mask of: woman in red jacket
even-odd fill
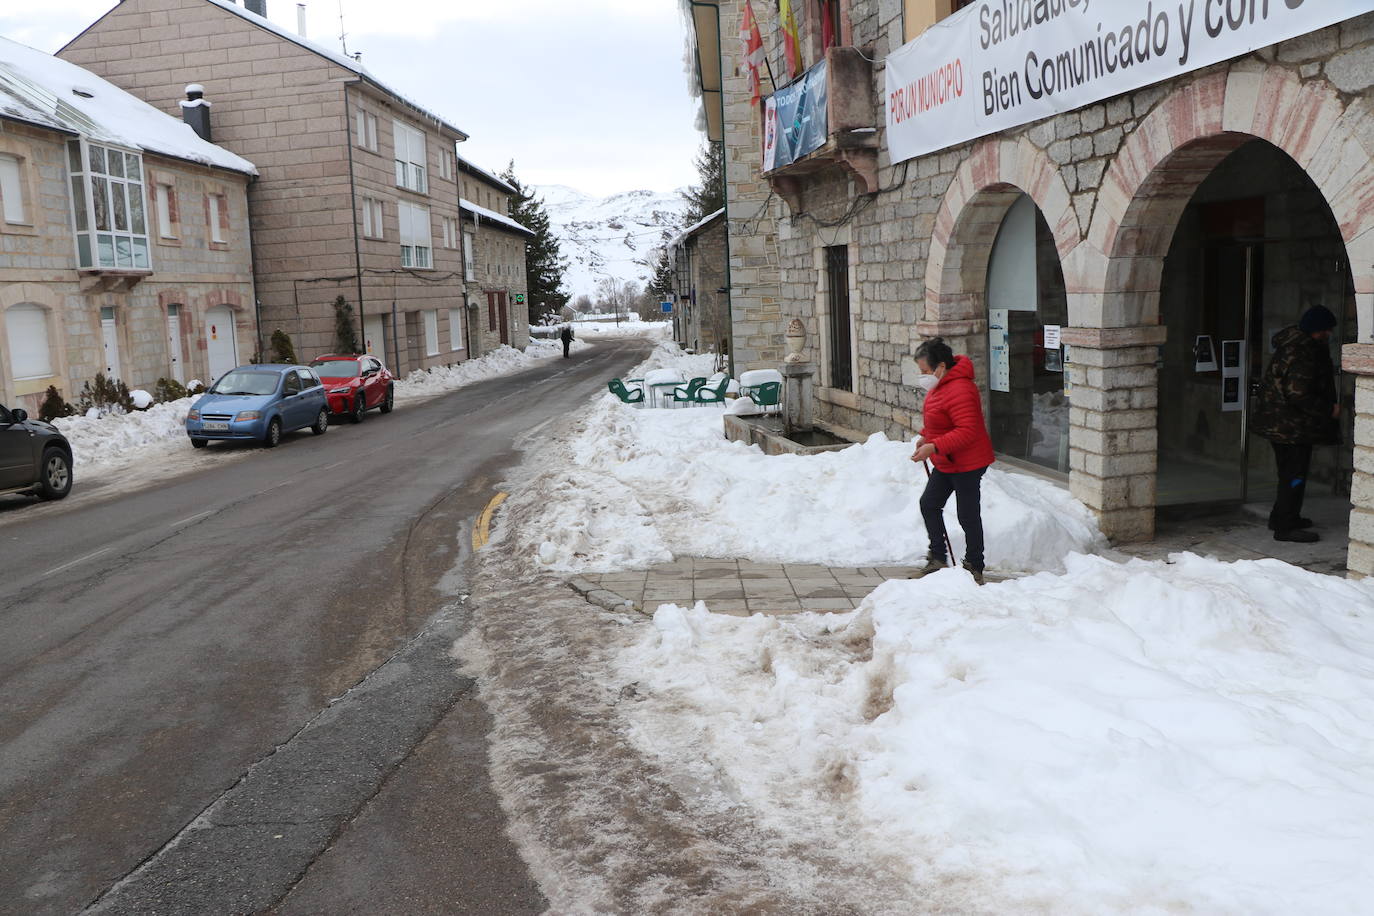
[[[928,392],[923,406],[924,422],[912,460],[919,464],[929,459],[935,465],[919,503],[930,541],[927,563],[915,576],[920,577],[945,567],[948,561],[943,510],[952,493],[957,497],[957,517],[966,537],[966,552],[963,566],[982,584],[984,567],[984,541],[980,502],[981,478],[995,459],[992,444],[987,432],[972,363],[967,356],[955,356],[949,346],[939,337],[921,343],[915,356],[922,375],[920,383]]]

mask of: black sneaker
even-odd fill
[[[1276,531],[1273,536],[1276,541],[1300,543],[1313,543],[1320,540],[1319,535],[1312,531],[1297,529],[1292,529],[1285,531]]]
[[[935,572],[939,571],[948,567],[947,561],[939,558],[929,558],[924,566],[909,576],[908,579],[918,579]]]
[[[967,562],[962,563],[962,567],[972,575],[977,585],[985,585],[984,570],[981,568],[976,568],[972,566]]]

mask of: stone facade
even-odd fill
[[[454,145],[466,136],[362,74],[354,63],[280,31],[255,15],[201,0],[124,0],[59,52],[163,111],[177,113],[187,83],[204,85],[214,141],[256,163],[261,177],[250,188],[255,268],[263,338],[279,327],[291,335],[298,357],[305,359],[336,349],[334,303],[340,295],[351,308],[361,340],[399,373],[456,362],[469,356],[465,346],[454,350],[451,314],[466,304],[462,251],[444,244],[444,219],[459,220],[459,188]],[[423,184],[411,176],[404,187],[397,174],[398,147],[402,157],[425,169]],[[409,156],[411,131],[423,139]],[[439,341],[430,339],[436,323]]]
[[[919,339],[942,335],[984,369],[988,350],[987,279],[993,244],[1010,206],[1025,194],[1034,201],[1062,268],[1068,316],[1063,338],[1071,353],[1068,476],[1073,493],[1097,513],[1107,534],[1122,541],[1152,537],[1156,501],[1159,352],[1170,331],[1161,306],[1161,280],[1172,239],[1191,197],[1225,159],[1248,142],[1261,139],[1295,163],[1329,206],[1331,230],[1344,240],[1355,340],[1374,338],[1374,135],[1374,13],[1251,54],[1031,124],[904,162],[889,161],[882,108],[872,112],[879,139],[877,193],[865,193],[851,174],[837,168],[813,169],[789,185],[758,175],[757,121],[733,40],[724,43],[732,269],[748,246],[768,278],[777,264],[778,323],[799,316],[813,340],[826,340],[821,250],[848,245],[855,362],[853,391],[818,390],[820,420],[859,431],[911,437],[920,424],[911,353]],[[1350,570],[1374,575],[1374,503],[1368,476],[1374,437],[1368,355],[1362,342],[1346,352],[1346,371],[1359,374]],[[851,0],[844,39],[878,62],[911,35],[901,4],[879,0]],[[756,341],[773,316],[759,305],[741,310],[736,296],[736,338]],[[722,1],[721,35],[736,35],[740,2]],[[752,345],[738,369],[777,361],[771,348]],[[883,68],[873,68],[873,97],[883,99]],[[802,46],[813,54],[818,42],[804,19]]]
[[[18,159],[26,213],[24,222],[0,222],[0,402],[36,414],[47,387],[53,386],[70,402],[97,373],[114,374],[131,388],[153,389],[160,378],[210,380],[209,345],[229,334],[244,362],[254,353],[256,335],[246,175],[143,152],[141,159],[146,182],[144,208],[150,219],[151,269],[146,271],[79,270],[73,223],[66,134],[42,126],[0,121],[0,153]],[[22,318],[41,314],[46,330],[50,375],[15,377],[14,360]],[[176,189],[176,238],[163,237],[153,196],[155,183]],[[213,194],[223,201],[217,234],[210,231],[207,197]]]
[[[672,251],[677,304],[674,319],[675,337],[680,344],[700,352],[728,352],[730,328],[726,272],[727,248],[725,221],[722,214],[696,227],[675,240]]]
[[[526,241],[530,233],[509,223],[514,188],[498,178],[461,160],[459,164],[463,218],[462,222],[463,244],[471,247],[471,270],[467,277],[470,301],[475,305],[471,327],[474,337],[474,353],[484,353],[503,345],[524,348],[529,340],[529,305],[517,303],[517,298],[527,295]],[[506,223],[483,217],[482,210],[507,218]]]

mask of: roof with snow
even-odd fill
[[[506,181],[487,171],[477,166],[470,161],[459,156],[458,163],[460,170],[473,174],[493,185],[512,194],[519,194],[518,190]]]
[[[670,248],[680,245],[694,235],[702,231],[715,221],[723,217],[726,209],[721,208],[688,227],[684,229],[668,243]]]
[[[199,137],[188,124],[157,109],[81,67],[0,36],[0,117],[34,124],[100,142],[254,175],[258,173],[253,163]]]
[[[468,211],[478,217],[480,221],[498,224],[502,228],[522,234],[530,238],[534,237],[535,233],[513,219],[485,208],[476,205],[465,199],[460,199],[460,208]]]

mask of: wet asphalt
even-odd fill
[[[572,412],[648,353],[648,341],[605,341],[577,355],[424,402],[401,403],[389,417],[372,411],[361,426],[336,425],[323,437],[294,432],[278,447],[122,494],[55,507],[0,505],[0,806],[0,913],[70,913],[405,912],[540,913],[546,904],[510,841],[487,771],[488,714],[449,652],[466,625],[471,525],[518,457],[521,437]],[[215,445],[226,457],[244,447]]]

